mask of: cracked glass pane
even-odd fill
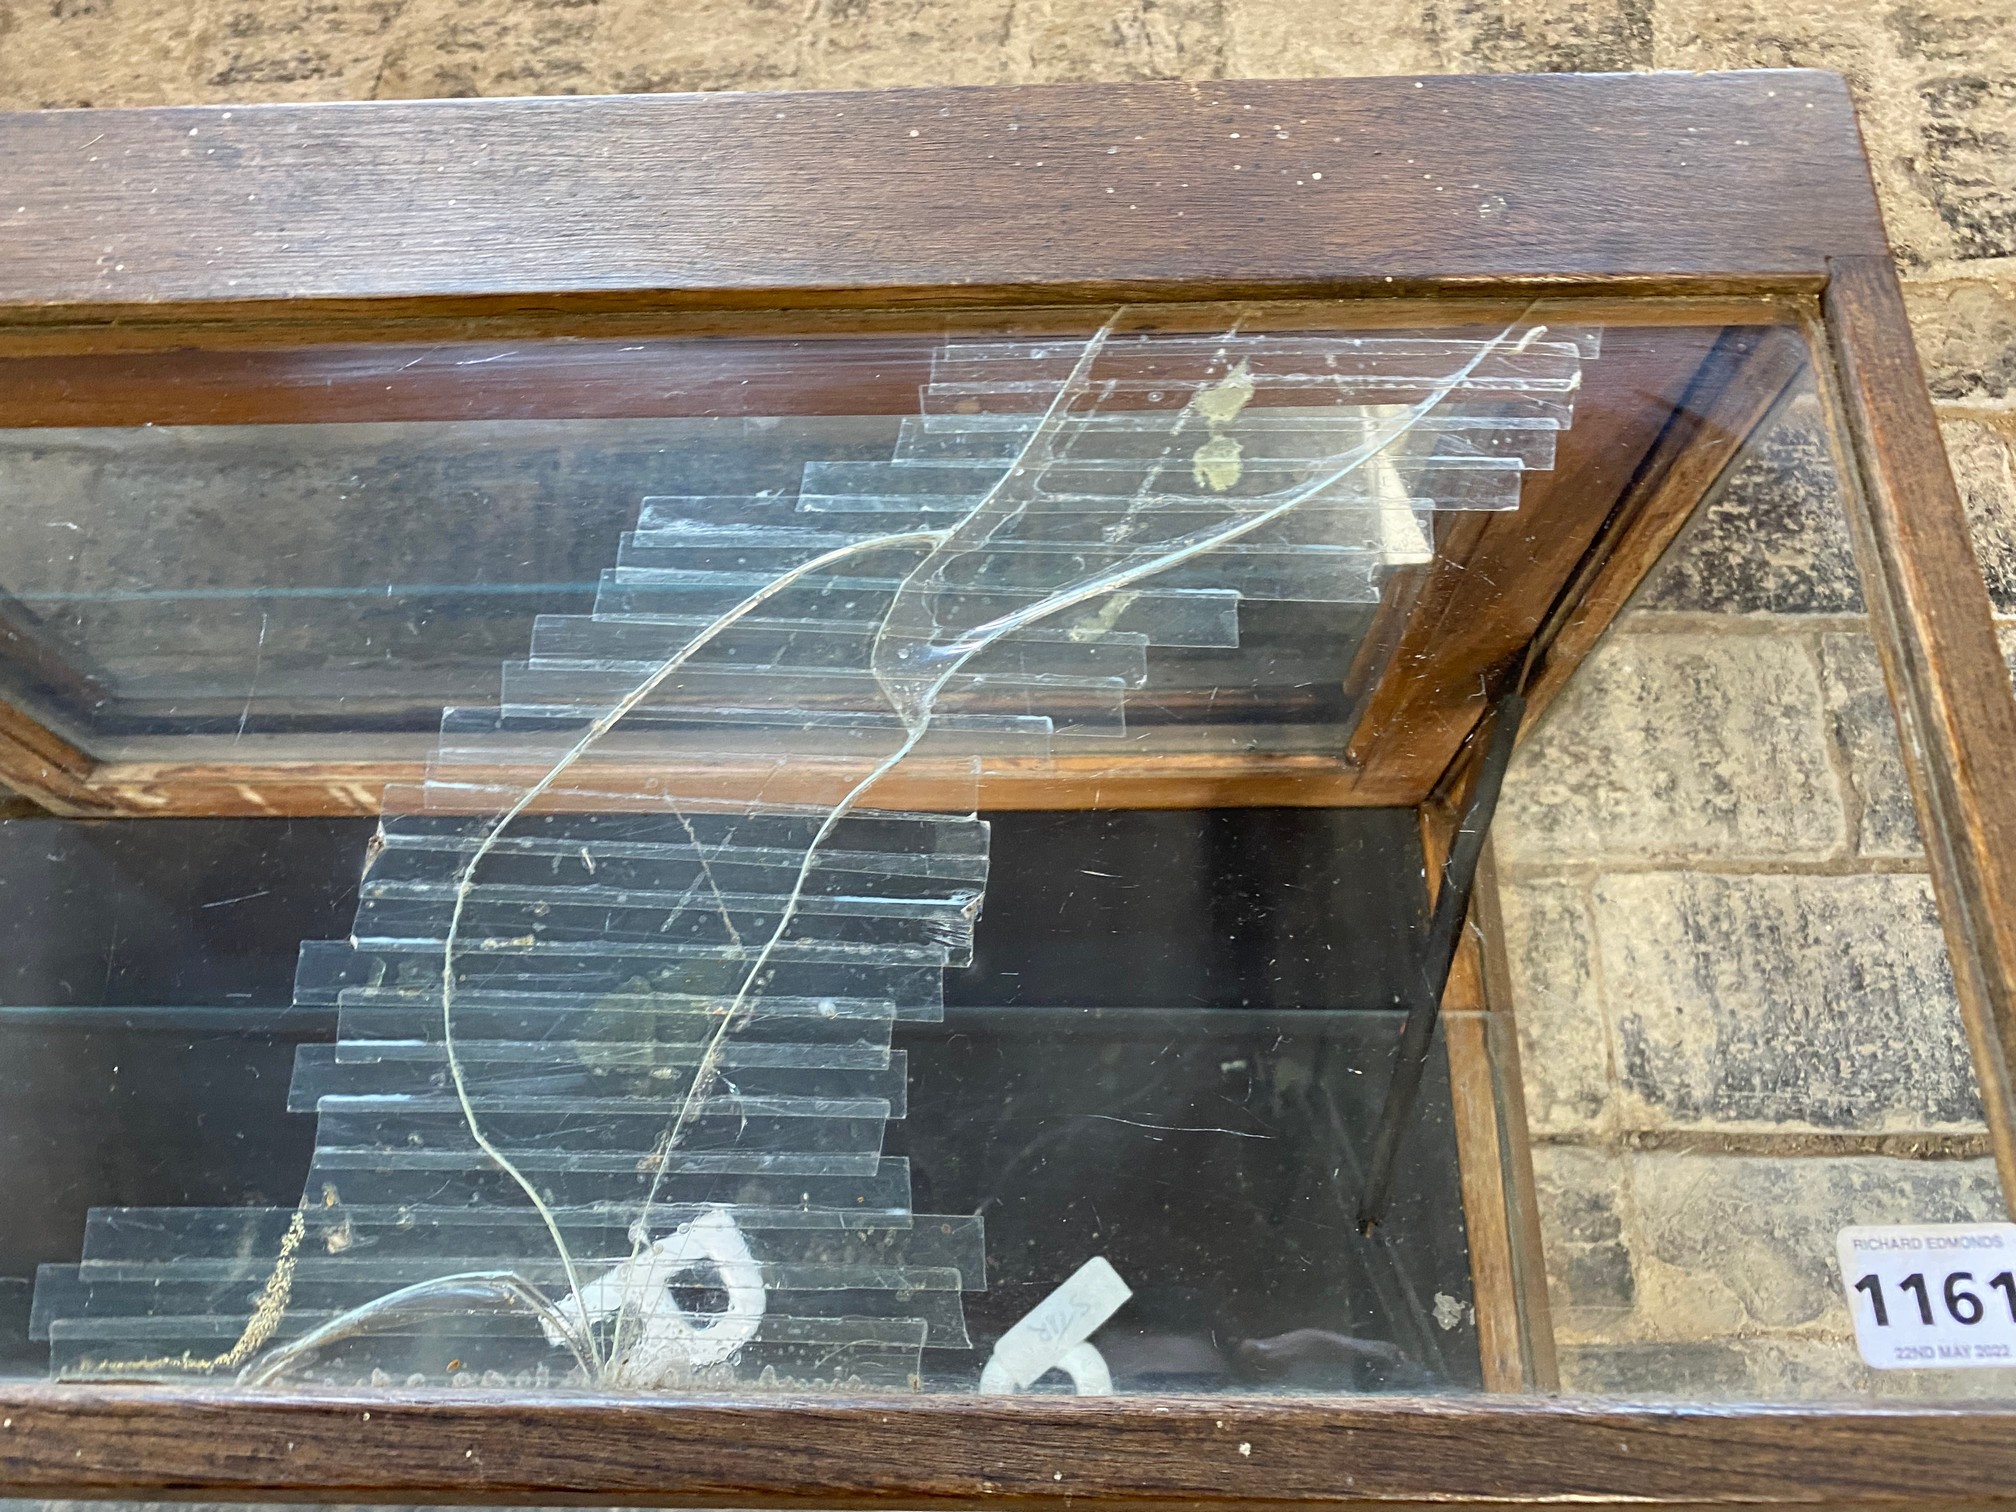
[[[29,504],[6,522],[7,699],[164,817],[0,820],[0,882],[26,898],[0,1029],[41,1102],[20,1112],[19,1226],[1,1284],[13,1367],[70,1380],[673,1392],[1434,1392],[1548,1385],[1556,1325],[1572,1368],[1589,1325],[1566,1298],[1624,1252],[1547,1205],[1579,1179],[1588,1213],[1617,1207],[1608,1164],[1556,1104],[1623,1009],[1536,1040],[1563,1000],[1483,999],[1462,906],[1526,696],[1554,701],[1546,653],[1611,565],[1620,532],[1675,528],[1713,478],[1675,437],[1739,452],[1730,374],[1774,351],[1778,386],[1804,359],[1803,333],[1755,310],[1540,310],[1270,304],[889,316],[856,333],[318,347],[257,357],[255,378],[305,400],[267,424],[180,395],[171,422],[0,431],[0,472]],[[1590,687],[1631,704],[1620,660],[1702,632],[1700,605],[1661,609],[1775,430],[1759,433],[1512,768],[1512,886],[1483,877],[1474,923],[1501,950],[1590,871],[1577,802],[1678,845],[1716,796],[1673,783],[1631,808],[1628,773],[1549,795],[1575,750],[1533,768]],[[1686,978],[1649,964],[1664,914],[1641,897],[1642,940],[1603,969],[1641,972],[1636,1012]],[[1632,1041],[1617,1063],[1630,1088],[1689,1080]],[[1682,882],[1669,867],[1591,883],[1604,900]],[[1849,677],[1854,626],[1827,623],[1826,666]],[[1865,794],[1864,832],[1897,819]]]

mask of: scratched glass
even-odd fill
[[[1878,1388],[1852,1364],[1827,1224],[1999,1204],[1910,810],[1855,581],[1826,413],[1798,329],[1671,310],[1609,323],[1561,305],[1404,326],[1347,305],[968,318],[927,334],[323,348],[245,356],[273,402],[251,418],[191,379],[148,425],[65,422],[4,431],[8,700],[110,771],[220,774],[340,761],[376,818],[12,818],[0,823],[8,1119],[7,1364],[67,1380],[630,1391],[1420,1393],[1531,1388],[1745,1396]],[[1604,571],[1602,501],[1647,499],[1681,434],[1730,448],[1755,363],[1741,454],[1565,690],[1536,651],[1440,678],[1494,628],[1463,582],[1537,596],[1507,614],[1523,644],[1577,571]],[[1434,817],[1422,750],[1479,758],[1468,829],[1482,835],[1527,694],[1546,693],[1502,797],[1499,878]],[[1689,1207],[1726,1188],[1813,1229],[1757,1235]],[[1903,1131],[1957,1160],[1900,1161],[1871,1139]],[[1814,979],[1799,950],[1824,938],[1850,977]]]

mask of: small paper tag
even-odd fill
[[[2016,1223],[1849,1226],[1838,1233],[1837,1253],[1860,1354],[1864,1362],[1878,1370],[2016,1367]]]

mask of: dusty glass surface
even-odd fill
[[[1092,332],[1082,315],[1051,317],[1056,339],[1002,340],[998,321],[959,341],[932,331],[848,337],[486,343],[11,360],[0,368],[21,398],[0,438],[0,472],[10,497],[0,595],[10,636],[9,695],[95,755],[128,760],[431,750],[445,705],[582,706],[783,573],[840,554],[772,591],[762,614],[700,650],[654,702],[705,704],[728,668],[749,705],[850,702],[842,672],[873,681],[861,637],[931,531],[986,533],[991,552],[953,542],[906,597],[900,636],[943,630],[1002,625],[962,658],[936,702],[1011,746],[1021,706],[1082,737],[1154,724],[1281,726],[1272,740],[1297,745],[1296,726],[1338,723],[1351,652],[1395,571],[1426,560],[1431,510],[1508,510],[1571,416],[1587,331],[1552,331],[1517,351],[1488,332],[1325,334],[1241,331],[1239,310],[1166,321],[1124,316],[1075,374]],[[1158,561],[1176,543],[1216,535],[1212,556]],[[1070,604],[1058,592],[1103,581],[1110,586]]]
[[[1895,712],[1886,687],[1854,525],[1855,480],[1823,376],[1804,362],[1555,705],[1536,724],[1509,775],[1495,833],[1501,912],[1500,1005],[1518,1016],[1519,1064],[1505,1064],[1531,1132],[1548,1321],[1564,1390],[1606,1396],[1774,1401],[2016,1398],[2016,1228],[1997,1172]]]
[[[1755,1336],[1754,1316],[1678,1321],[1673,1257],[1635,1229],[1670,1144],[1721,1184],[1779,1153],[1763,1089],[1887,1075],[1936,1055],[1903,1029],[1951,1026],[1934,912],[1912,849],[1857,849],[1888,812],[1855,774],[1886,706],[1854,672],[1859,606],[1786,632],[1687,577],[1703,550],[1786,556],[1740,515],[1747,472],[1817,400],[1796,386],[1525,745],[1504,795],[1504,890],[1485,877],[1474,920],[1485,941],[1488,1035],[1428,1039],[1421,1095],[1377,1135],[1405,1019],[1441,988],[1421,803],[1545,664],[1523,647],[1676,433],[1723,446],[1742,369],[1721,316],[1648,305],[1641,321],[1563,306],[1405,326],[1367,306],[1134,309],[898,334],[269,352],[165,388],[156,425],[66,410],[0,436],[14,491],[12,700],[102,761],[389,760],[380,819],[16,818],[0,824],[9,1163],[4,1330],[13,1368],[67,1379],[624,1390],[1430,1392],[1541,1386],[1719,1395],[1766,1389],[1659,1346]],[[1742,884],[1873,886],[1832,924],[1756,923],[1702,866],[1727,831]],[[1723,989],[1801,973],[1788,939],[1877,922],[1850,983],[1789,1006]],[[1965,1203],[1849,1203],[1850,1222],[1988,1211],[2000,1200],[1960,1110],[1943,1171],[1972,1173]],[[1773,779],[1837,783],[1837,829],[1730,775],[1753,757]],[[1709,696],[1722,609],[1736,657],[1793,659]],[[1746,345],[1783,384],[1800,332],[1759,325]],[[1846,1092],[1786,1138],[1890,1135],[1839,1111]],[[1898,908],[1926,930],[1913,966],[1880,967]],[[1874,995],[1893,1029],[1822,1034],[1845,1005]],[[1628,659],[1652,629],[1681,661],[1671,688]],[[1660,732],[1690,696],[1707,708],[1660,775]],[[1590,1285],[1626,1299],[1614,1342],[1584,1315]],[[1833,1175],[1826,1155],[1770,1176],[1803,1197]],[[1819,756],[1796,747],[1799,676],[1812,682]],[[1725,1239],[1683,1207],[1669,1228],[1711,1255]],[[1186,786],[1154,788],[1161,760],[1188,761]],[[1748,1114],[1688,1121],[1721,1094]],[[1800,1322],[1826,1359],[1852,1344]]]

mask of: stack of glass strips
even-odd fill
[[[971,1350],[960,1294],[986,1285],[980,1219],[913,1214],[907,1162],[882,1155],[886,1120],[904,1116],[905,1069],[892,1026],[942,1016],[944,971],[968,962],[987,868],[987,825],[971,814],[982,762],[1047,759],[1053,736],[1115,734],[1148,674],[1146,647],[1236,647],[1239,600],[1374,602],[1389,573],[1428,558],[1435,511],[1516,507],[1522,472],[1549,465],[1595,337],[1583,331],[1511,342],[1235,334],[947,345],[888,462],[808,462],[798,493],[647,498],[590,615],[540,617],[527,660],[506,665],[498,707],[448,709],[424,785],[387,791],[350,940],[303,944],[295,1002],[338,1011],[339,1040],[300,1051],[288,1106],[318,1116],[317,1146],[300,1209],[95,1209],[78,1267],[44,1267],[34,1311],[59,1376],[173,1378],[235,1372],[307,1333],[416,1284],[416,1298],[289,1365],[287,1382],[913,1387],[930,1374],[925,1351]],[[964,648],[924,713],[905,724],[877,672],[890,621],[917,639]],[[589,1335],[585,1361],[527,1315],[423,1284],[467,1272],[511,1272]],[[634,1317],[669,1300],[671,1344],[644,1358]],[[899,783],[931,812],[881,807]]]

